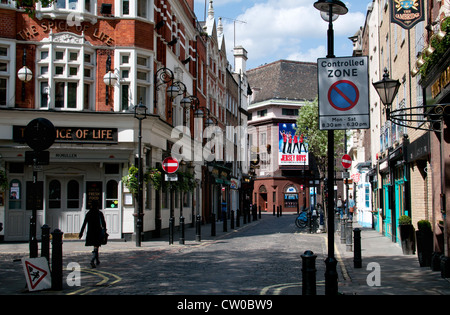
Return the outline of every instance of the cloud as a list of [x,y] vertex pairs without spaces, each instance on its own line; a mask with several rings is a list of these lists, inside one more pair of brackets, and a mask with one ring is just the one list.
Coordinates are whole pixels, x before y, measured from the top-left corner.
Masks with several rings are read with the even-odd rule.
[[[228,59],[232,59],[232,49],[234,45],[234,34],[236,34],[236,45],[242,45],[249,53],[249,68],[281,59],[290,59],[304,61],[314,61],[319,57],[326,56],[326,40],[328,24],[321,19],[319,13],[313,6],[311,0],[266,0],[264,1],[253,1],[253,5],[244,10],[242,14],[234,18],[247,23],[234,22],[229,20],[223,20],[224,26]],[[353,35],[364,22],[366,14],[359,12],[350,13],[338,19],[334,24],[336,42],[340,38],[349,42],[344,45],[350,50],[346,55],[351,55],[352,44],[348,38]],[[214,8],[227,4],[231,6],[232,1],[237,7],[242,0],[214,0]],[[216,17],[220,16],[220,12],[216,11]],[[336,47],[342,48],[338,43]]]

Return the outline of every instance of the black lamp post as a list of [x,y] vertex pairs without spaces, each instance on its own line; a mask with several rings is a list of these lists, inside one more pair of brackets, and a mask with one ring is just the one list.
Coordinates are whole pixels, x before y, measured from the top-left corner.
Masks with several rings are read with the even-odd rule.
[[[327,208],[328,216],[327,228],[328,232],[328,256],[325,260],[326,267],[325,278],[325,295],[338,295],[338,288],[337,261],[334,256],[334,180],[335,176],[333,167],[334,163],[334,130],[328,130],[328,176],[327,174],[328,202]],[[348,13],[348,9],[343,2],[336,0],[319,0],[314,3],[314,7],[321,12],[321,17],[330,24],[327,33],[328,53],[327,58],[334,58],[334,38],[333,21],[337,19],[339,15],[344,15]]]
[[143,229],[143,181],[142,148],[142,121],[147,118],[147,108],[142,102],[142,97],[140,103],[135,107],[135,111],[134,116],[139,122],[139,129],[138,152],[138,207],[136,217],[136,246],[141,248],[141,236]]

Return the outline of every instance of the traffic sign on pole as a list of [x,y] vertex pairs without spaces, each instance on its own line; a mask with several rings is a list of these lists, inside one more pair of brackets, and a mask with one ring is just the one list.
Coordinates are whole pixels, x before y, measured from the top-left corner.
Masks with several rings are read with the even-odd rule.
[[319,126],[320,130],[335,130],[366,129],[370,129],[369,102],[369,87],[368,64],[368,57],[358,57],[324,58],[318,59],[319,117]]
[[352,164],[352,160],[350,156],[347,154],[342,157],[342,165],[344,168],[345,169],[350,169]]
[[170,158],[166,158],[163,162],[163,166],[162,164],[163,169],[166,173],[171,174],[175,173],[178,169],[179,167],[179,163],[177,159],[172,157],[168,157]]

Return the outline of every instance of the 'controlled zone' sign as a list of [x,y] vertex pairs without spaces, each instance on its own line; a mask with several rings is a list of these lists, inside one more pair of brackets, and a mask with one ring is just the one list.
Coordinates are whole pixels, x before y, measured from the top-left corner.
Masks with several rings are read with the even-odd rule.
[[319,116],[319,126],[320,130],[337,130],[360,129],[370,129],[369,100],[369,87],[368,64],[368,57],[363,57],[319,58],[318,60]]

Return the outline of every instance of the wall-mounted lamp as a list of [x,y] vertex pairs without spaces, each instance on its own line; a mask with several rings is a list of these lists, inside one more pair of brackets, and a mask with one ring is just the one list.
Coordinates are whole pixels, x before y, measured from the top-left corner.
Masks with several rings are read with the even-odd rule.
[[31,81],[32,79],[32,71],[27,67],[26,66],[26,58],[27,52],[26,54],[26,49],[24,49],[23,56],[23,67],[18,71],[17,75],[20,81],[22,81],[22,101],[25,101],[25,93],[26,95],[25,88],[25,83]]
[[119,78],[117,76],[111,69],[111,57],[108,53],[108,56],[106,64],[106,72],[107,72],[103,78],[103,80],[106,86],[107,86],[106,91],[106,105],[109,105],[109,92],[110,87],[114,87],[117,83]]

